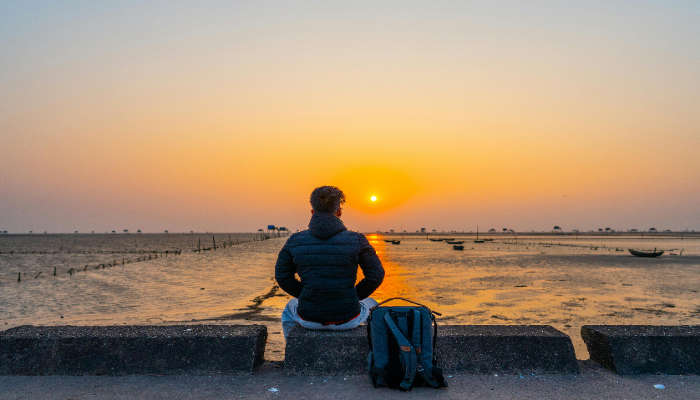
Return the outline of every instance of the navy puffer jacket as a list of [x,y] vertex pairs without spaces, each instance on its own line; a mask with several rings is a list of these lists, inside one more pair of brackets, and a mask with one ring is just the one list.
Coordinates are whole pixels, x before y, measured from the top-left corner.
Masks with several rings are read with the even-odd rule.
[[[384,276],[384,269],[373,248],[362,234],[347,230],[342,221],[332,214],[315,212],[312,217],[307,230],[293,234],[289,238],[279,254],[275,269],[275,278],[282,289],[299,300],[298,315],[305,320],[323,323],[348,321],[358,315],[360,311],[359,300],[366,298],[380,286]],[[364,279],[356,285],[358,265],[362,268]],[[295,273],[299,275],[300,280],[296,280]]]

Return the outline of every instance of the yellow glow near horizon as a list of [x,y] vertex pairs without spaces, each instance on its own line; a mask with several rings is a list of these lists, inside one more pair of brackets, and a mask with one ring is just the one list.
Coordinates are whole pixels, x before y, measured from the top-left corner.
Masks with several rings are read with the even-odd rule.
[[[393,7],[358,7],[353,1],[316,7],[232,2],[216,7],[164,7],[149,3],[131,7],[62,5],[58,7],[14,6],[0,13],[0,24],[14,39],[3,41],[3,65],[0,69],[0,143],[4,144],[0,159],[0,228],[15,231],[102,231],[137,226],[146,231],[255,231],[271,222],[301,229],[307,225],[309,193],[316,187],[328,184],[340,187],[347,197],[343,215],[348,226],[357,230],[437,228],[463,230],[481,224],[528,230],[549,230],[554,224],[588,230],[603,226],[622,228],[649,226],[697,229],[700,224],[700,159],[694,150],[700,147],[697,73],[700,57],[700,27],[683,6],[655,4],[636,7],[634,17],[609,13],[606,5],[501,7],[455,2],[449,6],[406,5],[397,15]],[[79,14],[91,24],[66,25],[66,16]],[[578,25],[596,25],[598,35],[580,31]]]
[[379,163],[369,162],[359,165],[344,165],[333,174],[327,176],[318,181],[331,182],[343,190],[347,201],[346,205],[347,209],[367,216],[393,212],[412,200],[420,190],[420,185],[417,181],[416,174],[410,165],[394,166]]

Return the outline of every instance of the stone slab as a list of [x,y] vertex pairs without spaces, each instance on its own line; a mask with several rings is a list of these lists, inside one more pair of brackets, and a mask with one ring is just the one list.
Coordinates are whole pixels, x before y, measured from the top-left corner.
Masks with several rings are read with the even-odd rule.
[[581,327],[581,335],[586,344],[592,360],[611,370],[623,375],[632,374],[663,373],[668,374],[700,374],[700,326],[666,326],[632,325],[599,326],[588,325]]
[[263,362],[264,350],[267,334],[266,326],[260,325],[186,325],[182,326],[22,326],[0,332],[0,375],[116,375],[139,374],[196,374],[250,372]]
[[352,330],[344,331],[332,331],[310,330],[298,326],[291,329],[286,341],[284,367],[285,371],[291,374],[306,375],[323,375],[356,374],[367,373],[367,357],[369,349],[366,326],[361,326]]
[[[445,371],[475,373],[534,373],[538,374],[551,373],[578,373],[578,367],[570,337],[549,326],[456,325],[440,325],[438,336],[438,363]],[[287,340],[284,367],[289,374],[317,375],[366,374],[368,346],[366,328],[363,326],[349,331],[313,331],[298,327],[293,328]]]
[[490,373],[525,374],[578,373],[578,366],[571,339],[565,334],[548,325],[448,325],[439,327],[438,344],[438,363],[446,370],[481,374]]

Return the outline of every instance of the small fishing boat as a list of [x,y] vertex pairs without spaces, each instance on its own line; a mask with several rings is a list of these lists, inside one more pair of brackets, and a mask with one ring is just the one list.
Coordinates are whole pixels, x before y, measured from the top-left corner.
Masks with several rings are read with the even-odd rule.
[[391,243],[395,245],[401,244],[400,243],[401,241],[399,240],[392,240]]
[[485,241],[486,240],[480,239],[479,238],[479,229],[477,224],[476,240],[475,238],[474,243],[484,243]]
[[642,257],[657,257],[661,256],[664,252],[664,250],[656,250],[658,249],[650,250],[642,250],[628,249],[628,250],[633,256]]
[[440,239],[447,242],[448,241],[453,241],[456,239],[454,238],[442,238],[444,239]]
[[429,240],[434,242],[443,241],[443,239],[439,238],[429,238]]
[[391,239],[384,239],[385,242],[390,243],[394,241]]
[[462,245],[453,245],[453,249],[458,251],[462,251],[464,250],[464,246]]
[[464,241],[448,240],[450,241],[446,240],[445,242],[449,244],[457,245],[465,243],[464,242]]

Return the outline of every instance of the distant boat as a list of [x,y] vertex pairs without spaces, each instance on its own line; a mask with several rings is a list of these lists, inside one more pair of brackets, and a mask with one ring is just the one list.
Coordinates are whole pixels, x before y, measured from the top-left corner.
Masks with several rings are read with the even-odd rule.
[[484,243],[484,241],[483,239],[479,239],[479,229],[477,224],[476,240],[475,238],[474,243]]
[[641,257],[645,257],[649,258],[653,257],[657,257],[661,256],[664,252],[663,250],[657,250],[655,249],[651,251],[628,249],[629,252],[634,256]]
[[453,241],[456,239],[454,238],[442,238],[444,239],[440,239],[447,242],[448,241]]
[[401,241],[399,240],[392,240],[391,243],[395,245],[401,244],[400,243]]
[[462,244],[465,242],[463,241],[449,240],[445,240],[446,243],[456,245]]
[[462,245],[453,245],[453,249],[458,251],[462,251],[464,250],[464,246]]
[[385,239],[384,241],[388,243],[390,243],[394,241],[391,239]]
[[439,238],[429,238],[429,240],[434,242],[443,241],[443,239]]

